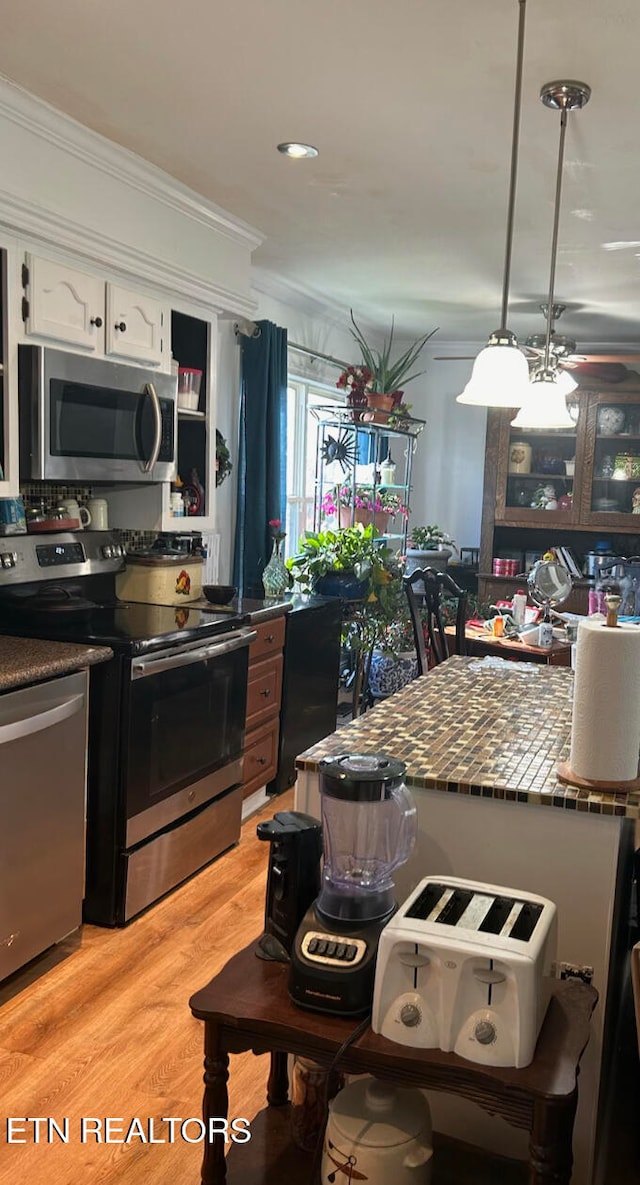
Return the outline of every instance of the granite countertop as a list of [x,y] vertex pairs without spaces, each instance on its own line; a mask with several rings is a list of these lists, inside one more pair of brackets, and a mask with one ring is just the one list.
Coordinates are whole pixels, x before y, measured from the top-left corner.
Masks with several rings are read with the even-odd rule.
[[53,677],[70,673],[90,665],[106,661],[113,657],[113,653],[109,647],[57,642],[39,639],[5,636],[0,636],[0,693]]
[[320,758],[347,752],[382,752],[406,761],[408,786],[529,804],[548,805],[583,812],[640,818],[640,792],[591,791],[560,783],[555,772],[558,761],[568,759],[571,730],[573,672],[563,667],[454,656],[299,756],[296,767],[316,772]]

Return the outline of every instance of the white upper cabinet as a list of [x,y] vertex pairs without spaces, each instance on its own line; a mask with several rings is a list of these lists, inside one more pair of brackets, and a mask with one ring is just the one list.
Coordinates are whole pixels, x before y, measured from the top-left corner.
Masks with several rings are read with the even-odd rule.
[[158,301],[107,282],[106,291],[106,353],[128,359],[145,361],[153,365],[160,365],[163,360],[163,307]]
[[54,261],[27,253],[23,270],[23,318],[25,335],[30,338],[47,339],[92,353],[113,356],[169,370],[169,350],[163,352],[164,306],[157,300]]
[[104,340],[104,281],[61,264],[28,254],[26,258],[26,270],[23,276],[25,293],[24,313],[25,333],[82,347],[91,352],[102,352]]

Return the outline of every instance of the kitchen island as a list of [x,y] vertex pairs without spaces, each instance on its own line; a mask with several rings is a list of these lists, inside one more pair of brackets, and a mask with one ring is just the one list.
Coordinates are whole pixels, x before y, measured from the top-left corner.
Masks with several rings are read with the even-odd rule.
[[[558,963],[591,969],[601,999],[593,1018],[591,1040],[581,1069],[580,1096],[574,1139],[574,1185],[588,1185],[601,1181],[606,1153],[606,1104],[619,1006],[631,883],[634,823],[640,814],[640,794],[596,793],[559,783],[555,771],[557,762],[568,757],[573,673],[566,668],[455,656],[299,756],[296,808],[319,815],[317,765],[321,757],[347,752],[382,752],[404,760],[418,811],[418,840],[412,857],[397,875],[397,897],[401,901],[425,875],[451,875],[538,893],[554,901],[558,909]],[[469,1105],[435,1095],[430,1099],[437,1129],[512,1155],[525,1154],[499,1119],[488,1121]]]

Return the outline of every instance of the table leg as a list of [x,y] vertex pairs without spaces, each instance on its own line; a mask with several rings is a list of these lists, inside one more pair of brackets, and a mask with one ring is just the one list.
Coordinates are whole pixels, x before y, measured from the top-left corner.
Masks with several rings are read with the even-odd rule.
[[223,1185],[226,1179],[225,1146],[224,1134],[218,1130],[219,1124],[210,1124],[211,1119],[228,1118],[228,1094],[227,1089],[229,1057],[227,1052],[223,1049],[218,1026],[212,1022],[205,1022],[205,1037],[203,1118],[206,1128],[201,1176],[202,1185]]
[[577,1104],[577,1090],[565,1104],[554,1105],[541,1101],[534,1103],[533,1114],[533,1123],[530,1136],[529,1153],[529,1172],[528,1185],[569,1185],[573,1166],[572,1140],[575,1115]]
[[270,1106],[285,1106],[288,1101],[288,1054],[281,1052],[271,1052],[271,1058],[270,1071],[267,1089],[267,1101]]

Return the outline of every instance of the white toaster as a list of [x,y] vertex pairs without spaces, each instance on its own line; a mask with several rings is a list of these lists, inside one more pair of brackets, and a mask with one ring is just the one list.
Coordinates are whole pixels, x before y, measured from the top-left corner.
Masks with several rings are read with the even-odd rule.
[[379,942],[373,1001],[372,1030],[404,1045],[453,1051],[468,1060],[488,1065],[522,1067],[530,1063],[548,1004],[556,950],[556,907],[550,900],[532,894],[493,885],[454,878],[433,876],[423,879],[382,931]]

